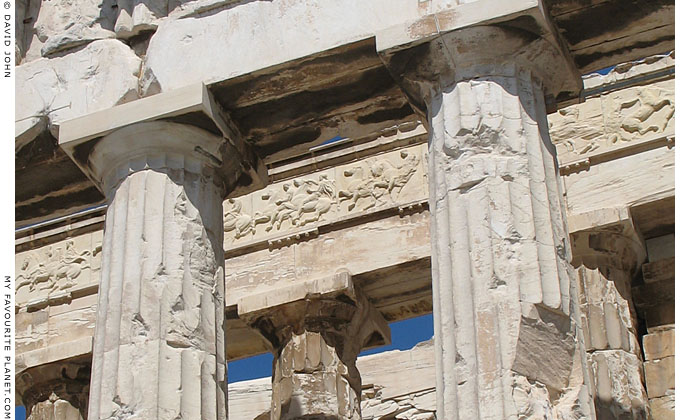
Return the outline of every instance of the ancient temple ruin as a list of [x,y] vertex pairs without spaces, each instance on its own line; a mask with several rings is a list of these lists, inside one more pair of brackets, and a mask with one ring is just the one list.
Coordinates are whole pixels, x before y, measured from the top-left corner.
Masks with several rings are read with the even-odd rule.
[[[15,163],[16,167],[16,394],[31,420],[480,419],[674,419],[675,408],[674,359],[675,106],[674,1],[581,0],[262,0],[119,1],[21,0],[17,2]],[[391,343],[390,323],[433,313],[434,338],[409,350],[359,356],[363,350]],[[269,352],[274,356],[272,377],[227,385],[227,362]]]

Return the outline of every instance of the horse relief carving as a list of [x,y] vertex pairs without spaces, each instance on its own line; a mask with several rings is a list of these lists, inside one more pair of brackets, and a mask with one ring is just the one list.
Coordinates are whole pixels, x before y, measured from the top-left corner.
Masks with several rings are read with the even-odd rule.
[[616,111],[621,117],[620,126],[621,130],[617,133],[613,133],[610,137],[610,142],[614,143],[618,141],[628,141],[635,137],[639,137],[649,133],[661,133],[665,131],[675,113],[675,107],[673,98],[659,89],[646,88],[648,89],[638,89],[639,94],[634,98],[619,103]]
[[559,148],[559,153],[563,156],[570,154],[583,156],[643,138],[651,138],[662,135],[672,125],[675,114],[675,103],[672,91],[657,86],[643,87],[606,95],[599,103],[595,97],[589,105],[581,104],[562,109],[549,119],[552,138]]
[[230,209],[224,213],[225,232],[234,231],[236,239],[255,233],[257,225],[265,225],[265,232],[280,229],[285,221],[294,226],[303,226],[307,223],[319,220],[323,214],[328,212],[336,202],[334,181],[328,179],[327,175],[321,175],[318,181],[307,179],[296,179],[282,185],[279,189],[264,191],[259,198],[267,203],[263,210],[255,212],[253,216],[243,212],[241,203],[234,199],[229,200]]
[[[344,171],[337,186],[335,181],[326,174],[319,175],[318,180],[297,178],[259,192],[254,201],[257,211],[247,210],[243,208],[250,200],[231,199],[226,202],[224,213],[224,231],[232,234],[235,240],[254,234],[259,230],[265,233],[278,231],[287,226],[300,227],[323,219],[326,214],[341,210],[341,203],[347,202],[343,211],[349,212],[354,210],[365,211],[385,202],[392,202],[417,171],[420,159],[417,155],[404,150],[400,152],[401,163],[397,164],[383,158],[363,162],[359,165]],[[363,204],[358,205],[362,199]]]
[[381,204],[383,199],[387,198],[391,201],[395,201],[392,196],[394,191],[400,192],[417,170],[420,158],[404,150],[399,153],[403,163],[396,165],[385,159],[376,160],[369,164],[368,170],[364,164],[344,172],[345,177],[349,178],[344,189],[338,191],[339,202],[349,201],[348,210],[352,211],[356,207],[359,200],[365,198],[372,198],[360,210],[367,210]]
[[23,288],[28,288],[29,293],[45,291],[49,294],[56,291],[69,289],[77,284],[77,280],[84,271],[91,269],[89,261],[96,251],[85,250],[80,252],[76,252],[73,240],[68,240],[63,250],[62,246],[50,246],[45,249],[43,257],[39,259],[33,252],[23,258],[17,277],[16,287],[18,291]]

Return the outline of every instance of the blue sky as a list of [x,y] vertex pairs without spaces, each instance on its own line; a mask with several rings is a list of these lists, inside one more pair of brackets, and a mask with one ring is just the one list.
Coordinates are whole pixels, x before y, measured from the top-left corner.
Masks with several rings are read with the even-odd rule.
[[[401,350],[406,350],[411,348],[419,342],[427,340],[431,338],[433,334],[433,319],[431,314],[427,315],[389,324],[391,329],[391,339],[392,343],[390,345],[364,351],[359,356],[373,354],[396,349]],[[273,355],[269,353],[264,354],[232,362],[228,364],[228,381],[229,383],[271,376]]]
[[[392,343],[389,345],[365,351],[359,355],[374,354],[395,349],[402,350],[406,350],[411,348],[418,343],[430,339],[433,335],[433,319],[431,314],[411,319],[390,324]],[[228,382],[235,382],[271,376],[272,364],[273,355],[269,353],[264,354],[229,363],[228,366]],[[26,418],[24,407],[17,407],[15,420],[25,420]]]

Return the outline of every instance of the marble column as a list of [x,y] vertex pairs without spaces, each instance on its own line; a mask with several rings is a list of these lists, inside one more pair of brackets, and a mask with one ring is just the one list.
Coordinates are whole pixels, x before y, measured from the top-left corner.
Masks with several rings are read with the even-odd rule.
[[[583,355],[578,348],[574,274],[572,270],[563,199],[559,183],[555,149],[549,137],[545,98],[556,94],[569,74],[554,74],[561,53],[538,35],[504,26],[474,26],[434,36],[428,43],[384,53],[392,74],[397,77],[418,110],[426,110],[429,134],[429,182],[430,194],[433,304],[437,373],[437,416],[443,420],[475,419],[556,418],[564,415],[587,416],[591,408],[583,375]],[[446,15],[438,15],[438,24],[445,24]]]
[[629,219],[616,224],[579,231],[572,234],[573,252],[573,265],[577,267],[579,298],[583,322],[584,337],[589,373],[592,377],[593,391],[597,419],[646,419],[649,415],[648,401],[643,382],[643,362],[637,336],[637,319],[632,298],[632,282],[646,257],[643,241],[639,238]]
[[43,365],[29,369],[19,374],[16,381],[17,391],[26,410],[28,420],[83,420],[87,418],[87,409],[89,390],[90,360],[81,358]]
[[100,139],[89,154],[89,165],[108,202],[103,245],[102,269],[94,344],[88,420],[122,419],[161,420],[226,420],[227,389],[224,335],[224,267],[222,201],[241,172],[240,165],[222,153],[225,140],[206,131],[189,125],[158,121],[133,124],[117,130]]
[[[240,316],[261,333],[274,349],[271,415],[272,420],[320,418],[327,419],[361,419],[361,378],[355,362],[358,354],[365,347],[390,343],[390,332],[386,322],[361,291],[353,285],[348,275],[344,274],[335,276],[335,282],[345,284],[343,288],[328,288],[310,287],[311,291],[302,298],[277,305],[258,307],[254,303],[267,301],[264,296],[256,296],[238,303]],[[294,287],[286,295],[295,296]]]

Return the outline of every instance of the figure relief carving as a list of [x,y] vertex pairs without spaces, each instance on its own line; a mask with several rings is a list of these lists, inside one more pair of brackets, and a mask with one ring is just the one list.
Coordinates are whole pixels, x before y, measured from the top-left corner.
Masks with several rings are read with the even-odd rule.
[[229,209],[224,212],[224,231],[227,232],[235,231],[235,238],[238,239],[250,233],[255,233],[255,224],[254,219],[250,215],[243,212],[242,209],[242,204],[240,201],[233,199],[228,199]]
[[75,251],[74,240],[68,240],[64,246],[50,246],[45,249],[40,259],[34,253],[30,253],[22,259],[17,279],[17,291],[23,288],[28,288],[29,293],[48,291],[48,294],[56,291],[69,289],[77,284],[77,280],[83,272],[91,268],[90,263],[91,257],[98,253],[98,249],[92,250]]
[[672,95],[664,94],[663,90],[651,88],[645,89],[636,89],[639,93],[636,98],[618,103],[616,111],[622,118],[620,124],[621,129],[618,133],[614,133],[608,138],[611,143],[619,141],[629,141],[633,138],[642,136],[648,133],[660,133],[664,132],[675,114],[675,107]]
[[350,200],[348,211],[354,210],[359,200],[363,198],[372,198],[366,204],[362,206],[361,210],[367,210],[381,203],[385,197],[394,202],[393,191],[400,192],[409,181],[417,170],[419,159],[416,155],[404,150],[399,153],[402,160],[401,165],[396,165],[385,159],[376,160],[368,165],[364,164],[348,170],[344,172],[345,177],[350,179],[346,184],[345,188],[338,191],[339,202]]
[[587,99],[593,103],[579,104],[559,110],[550,120],[552,135],[555,143],[560,144],[563,151],[558,152],[582,156],[643,138],[651,138],[660,136],[671,126],[675,113],[675,103],[672,91],[656,86],[651,86],[612,93],[602,97],[600,103],[598,98]]
[[235,239],[239,239],[247,235],[256,233],[257,225],[266,225],[265,231],[279,230],[283,226],[283,222],[287,221],[294,226],[303,226],[308,223],[318,220],[331,209],[336,202],[335,195],[335,183],[327,175],[321,174],[318,181],[307,179],[295,179],[282,185],[281,188],[262,192],[260,196],[261,200],[266,202],[266,207],[261,211],[255,212],[253,216],[242,211],[242,204],[237,200],[232,199],[228,201],[230,208],[224,213],[225,232],[235,231]]
[[330,178],[328,174],[319,174],[318,180],[302,178],[297,178],[257,193],[253,201],[258,210],[254,211],[245,209],[252,202],[251,197],[229,200],[225,203],[224,218],[224,231],[231,232],[235,240],[252,235],[279,231],[286,226],[300,227],[321,220],[328,214],[341,210],[340,203],[348,202],[344,211],[349,212],[355,210],[364,211],[387,202],[393,202],[417,171],[420,161],[419,156],[406,150],[399,152],[400,161],[397,165],[384,157],[364,162],[344,171],[337,181]]

